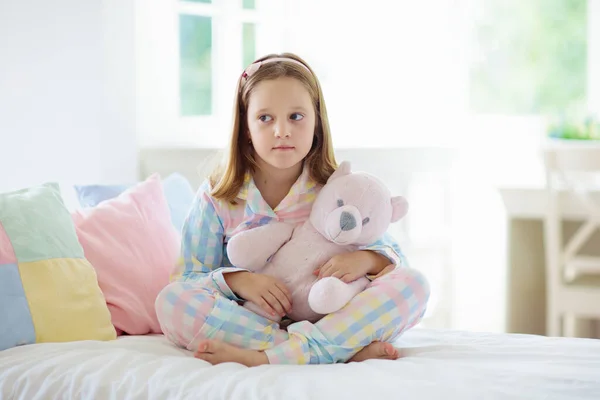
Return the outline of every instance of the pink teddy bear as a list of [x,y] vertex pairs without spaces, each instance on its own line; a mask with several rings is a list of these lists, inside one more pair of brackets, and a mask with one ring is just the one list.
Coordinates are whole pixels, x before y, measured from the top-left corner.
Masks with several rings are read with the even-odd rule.
[[[292,297],[292,312],[287,316],[295,321],[317,321],[325,315],[339,310],[366,287],[369,281],[365,276],[346,284],[338,278],[328,277],[318,280],[313,273],[335,255],[355,251],[382,238],[391,223],[400,220],[408,212],[408,203],[403,196],[392,197],[386,186],[378,178],[366,173],[352,173],[350,163],[343,162],[320,191],[313,205],[309,219],[304,223],[297,226],[279,222],[275,222],[239,233],[230,239],[226,249],[233,266],[277,277],[289,287]],[[243,306],[268,319],[279,322],[280,318],[271,315],[252,302],[246,302]]]

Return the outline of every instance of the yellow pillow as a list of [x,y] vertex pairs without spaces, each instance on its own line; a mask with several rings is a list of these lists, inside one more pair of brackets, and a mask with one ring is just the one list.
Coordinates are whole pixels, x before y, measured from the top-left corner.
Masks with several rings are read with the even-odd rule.
[[25,344],[87,340],[114,340],[116,335],[105,299],[99,287],[95,271],[91,264],[85,259],[83,250],[78,240],[72,219],[64,204],[58,185],[54,183],[47,183],[38,186],[0,194],[0,350]]

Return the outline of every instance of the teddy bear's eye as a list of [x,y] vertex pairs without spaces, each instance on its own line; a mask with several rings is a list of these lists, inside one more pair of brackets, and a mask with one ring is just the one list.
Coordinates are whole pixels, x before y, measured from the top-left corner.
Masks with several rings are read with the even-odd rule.
[[338,199],[337,202],[338,207],[342,207],[344,204],[343,200],[342,199]]
[[367,217],[362,220],[362,224],[363,226],[367,224],[370,220],[370,219],[371,218]]

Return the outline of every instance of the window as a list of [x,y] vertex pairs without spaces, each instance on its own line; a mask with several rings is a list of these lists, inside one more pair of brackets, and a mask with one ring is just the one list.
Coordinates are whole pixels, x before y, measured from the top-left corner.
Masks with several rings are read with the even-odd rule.
[[475,113],[521,115],[561,115],[585,112],[587,105],[588,67],[588,0],[483,0],[475,3],[478,7],[475,11],[473,37],[473,58],[470,65],[469,88],[470,109]]
[[[431,2],[352,1],[344,3],[344,19],[337,2],[305,0],[300,8],[291,0],[157,0],[136,9],[138,127],[142,145],[223,146],[230,128],[234,89],[242,69],[259,55],[289,51],[297,53],[309,62],[322,81],[336,147],[441,145],[456,146],[476,146],[483,133],[508,143],[515,138],[523,146],[536,145],[543,126],[539,117],[575,112],[592,107],[600,111],[599,57],[596,53],[600,36],[598,2],[594,0],[438,0]],[[356,29],[355,22],[368,14],[374,14],[362,22],[361,29]],[[533,139],[525,144],[524,136]]]
[[[241,62],[238,68],[241,70],[256,58],[256,25],[257,21],[256,2],[252,0],[246,0],[235,2],[223,0],[180,0],[178,10],[179,27],[180,87],[180,113],[183,117],[190,116],[209,116],[213,114],[213,103],[218,100],[213,97],[214,91],[212,86],[218,86],[218,72],[213,69],[213,52],[221,54],[234,64],[239,57]],[[213,19],[217,20],[216,24],[223,24],[223,33],[221,37],[213,36]],[[238,42],[237,46],[232,46],[232,42]],[[241,54],[231,54],[237,50]]]
[[179,144],[189,146],[221,146],[226,144],[229,133],[234,94],[238,78],[244,68],[262,54],[281,51],[280,38],[282,8],[277,0],[160,0],[139,8],[136,17],[137,29],[138,119],[140,138],[143,146]]
[[199,115],[212,115],[212,67],[211,63],[212,55],[212,19],[207,16],[202,16],[179,14],[180,47],[180,95],[181,107],[180,112],[182,116]]
[[[600,91],[597,81],[600,77],[600,59],[598,55],[600,8],[597,0],[469,0],[468,52],[466,82],[467,101],[466,112],[468,123],[463,143],[475,152],[489,152],[485,159],[489,174],[500,185],[538,186],[544,183],[544,171],[539,149],[549,134],[550,124],[563,119],[581,121],[589,114],[600,111],[598,98]],[[504,157],[510,153],[511,162],[506,164]]]

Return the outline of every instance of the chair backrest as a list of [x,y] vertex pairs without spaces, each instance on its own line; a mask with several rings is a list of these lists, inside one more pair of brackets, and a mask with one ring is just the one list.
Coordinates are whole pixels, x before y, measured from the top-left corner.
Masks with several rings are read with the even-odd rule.
[[[546,173],[547,202],[547,209],[545,221],[545,234],[546,260],[548,279],[556,284],[561,284],[557,279],[564,279],[564,267],[575,258],[581,249],[600,226],[600,202],[592,193],[594,189],[598,190],[598,176],[600,172],[600,146],[594,144],[589,146],[557,146],[544,149],[544,161]],[[568,242],[563,244],[562,231],[563,214],[561,204],[566,197],[572,197],[578,200],[586,216],[583,224],[575,233]]]

